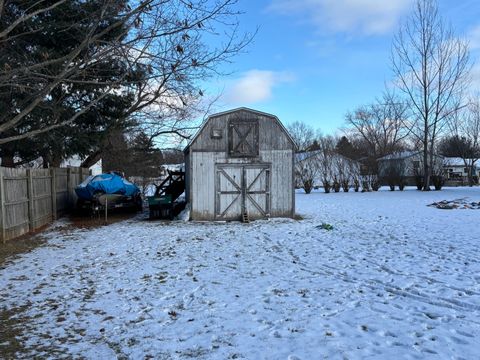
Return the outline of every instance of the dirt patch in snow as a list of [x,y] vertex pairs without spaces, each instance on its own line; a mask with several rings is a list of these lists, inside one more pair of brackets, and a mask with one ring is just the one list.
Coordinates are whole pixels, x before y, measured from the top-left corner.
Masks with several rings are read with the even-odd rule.
[[20,255],[31,251],[37,247],[45,243],[45,241],[40,235],[36,234],[29,234],[9,241],[4,244],[0,244],[0,270],[3,269],[6,264],[8,259],[15,259]]
[[479,210],[480,208],[480,201],[476,202],[475,201],[471,201],[467,198],[462,198],[464,199],[449,200],[445,200],[433,203],[428,205],[428,206],[433,207],[444,210],[465,209],[474,209]]
[[136,217],[141,217],[144,215],[128,211],[109,211],[106,222],[104,213],[96,215],[84,215],[75,213],[67,217],[70,223],[70,229],[81,228],[95,228],[107,225],[113,224]]

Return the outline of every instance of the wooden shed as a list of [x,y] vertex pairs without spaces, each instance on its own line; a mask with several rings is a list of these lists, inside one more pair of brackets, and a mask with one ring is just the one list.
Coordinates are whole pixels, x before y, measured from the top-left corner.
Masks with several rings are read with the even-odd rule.
[[185,150],[186,198],[191,207],[191,220],[239,220],[246,215],[251,219],[257,219],[275,217],[293,217],[295,212],[294,175],[294,164],[295,144],[285,128],[276,116],[246,108],[240,108],[210,116],[205,122]]

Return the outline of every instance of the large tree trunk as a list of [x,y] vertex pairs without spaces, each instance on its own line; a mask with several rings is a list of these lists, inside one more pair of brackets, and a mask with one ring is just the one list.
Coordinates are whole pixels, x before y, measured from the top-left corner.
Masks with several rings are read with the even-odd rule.
[[44,169],[48,169],[49,167],[49,156],[47,155],[42,155],[42,166]]
[[429,191],[430,189],[430,169],[428,161],[429,161],[428,154],[428,134],[426,129],[425,132],[424,142],[423,159],[423,165],[424,177],[423,182],[424,180],[423,187],[423,191]]
[[[429,155],[429,171],[430,169],[429,176],[429,182],[430,180],[430,179],[433,175],[438,176],[442,175],[438,173],[437,174],[436,162],[435,164],[434,153],[434,147],[435,139],[432,139],[431,142],[428,157]],[[430,190],[430,183],[428,183],[428,190]],[[435,185],[435,190],[437,190],[437,185]]]
[[474,183],[473,176],[474,167],[474,163],[473,163],[469,166],[468,167],[468,176],[469,186],[472,187],[473,187]]

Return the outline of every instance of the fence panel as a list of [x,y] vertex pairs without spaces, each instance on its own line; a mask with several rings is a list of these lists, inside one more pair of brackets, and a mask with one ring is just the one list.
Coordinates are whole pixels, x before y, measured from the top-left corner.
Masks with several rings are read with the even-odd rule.
[[33,216],[30,220],[31,228],[32,231],[41,227],[51,222],[53,218],[52,207],[52,177],[49,169],[35,169],[31,171],[32,175],[33,201]]
[[76,200],[75,187],[89,175],[89,170],[80,168],[56,169],[16,169],[0,167],[0,240],[4,242],[35,230],[49,223],[54,219],[65,214],[75,206]]
[[55,171],[55,185],[56,199],[57,217],[60,217],[66,214],[70,208],[69,197],[70,196],[68,187],[69,185],[69,174],[71,169],[63,168],[56,168]]
[[10,239],[21,235],[29,231],[29,205],[28,182],[27,169],[19,169],[1,168],[1,174],[2,180],[0,184],[2,187],[1,191],[2,231],[2,239]]

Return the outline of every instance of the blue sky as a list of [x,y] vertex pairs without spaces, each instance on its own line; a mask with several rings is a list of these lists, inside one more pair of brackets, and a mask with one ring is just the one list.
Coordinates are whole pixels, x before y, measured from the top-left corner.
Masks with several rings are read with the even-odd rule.
[[[225,65],[224,70],[233,74],[219,78],[208,87],[211,93],[221,91],[222,95],[216,109],[220,111],[235,107],[244,106],[275,114],[286,124],[299,120],[332,134],[343,125],[346,112],[360,105],[371,102],[382,93],[385,83],[391,81],[390,60],[391,41],[398,28],[398,21],[410,12],[413,0],[264,0],[254,1],[240,0],[237,8],[244,13],[239,19],[242,30],[251,32],[259,28],[257,35],[245,54],[238,55],[231,64]],[[469,38],[472,50],[472,59],[476,60],[480,52],[480,0],[439,0],[441,14],[454,26],[458,34]],[[480,66],[474,66],[475,83],[480,77]]]

